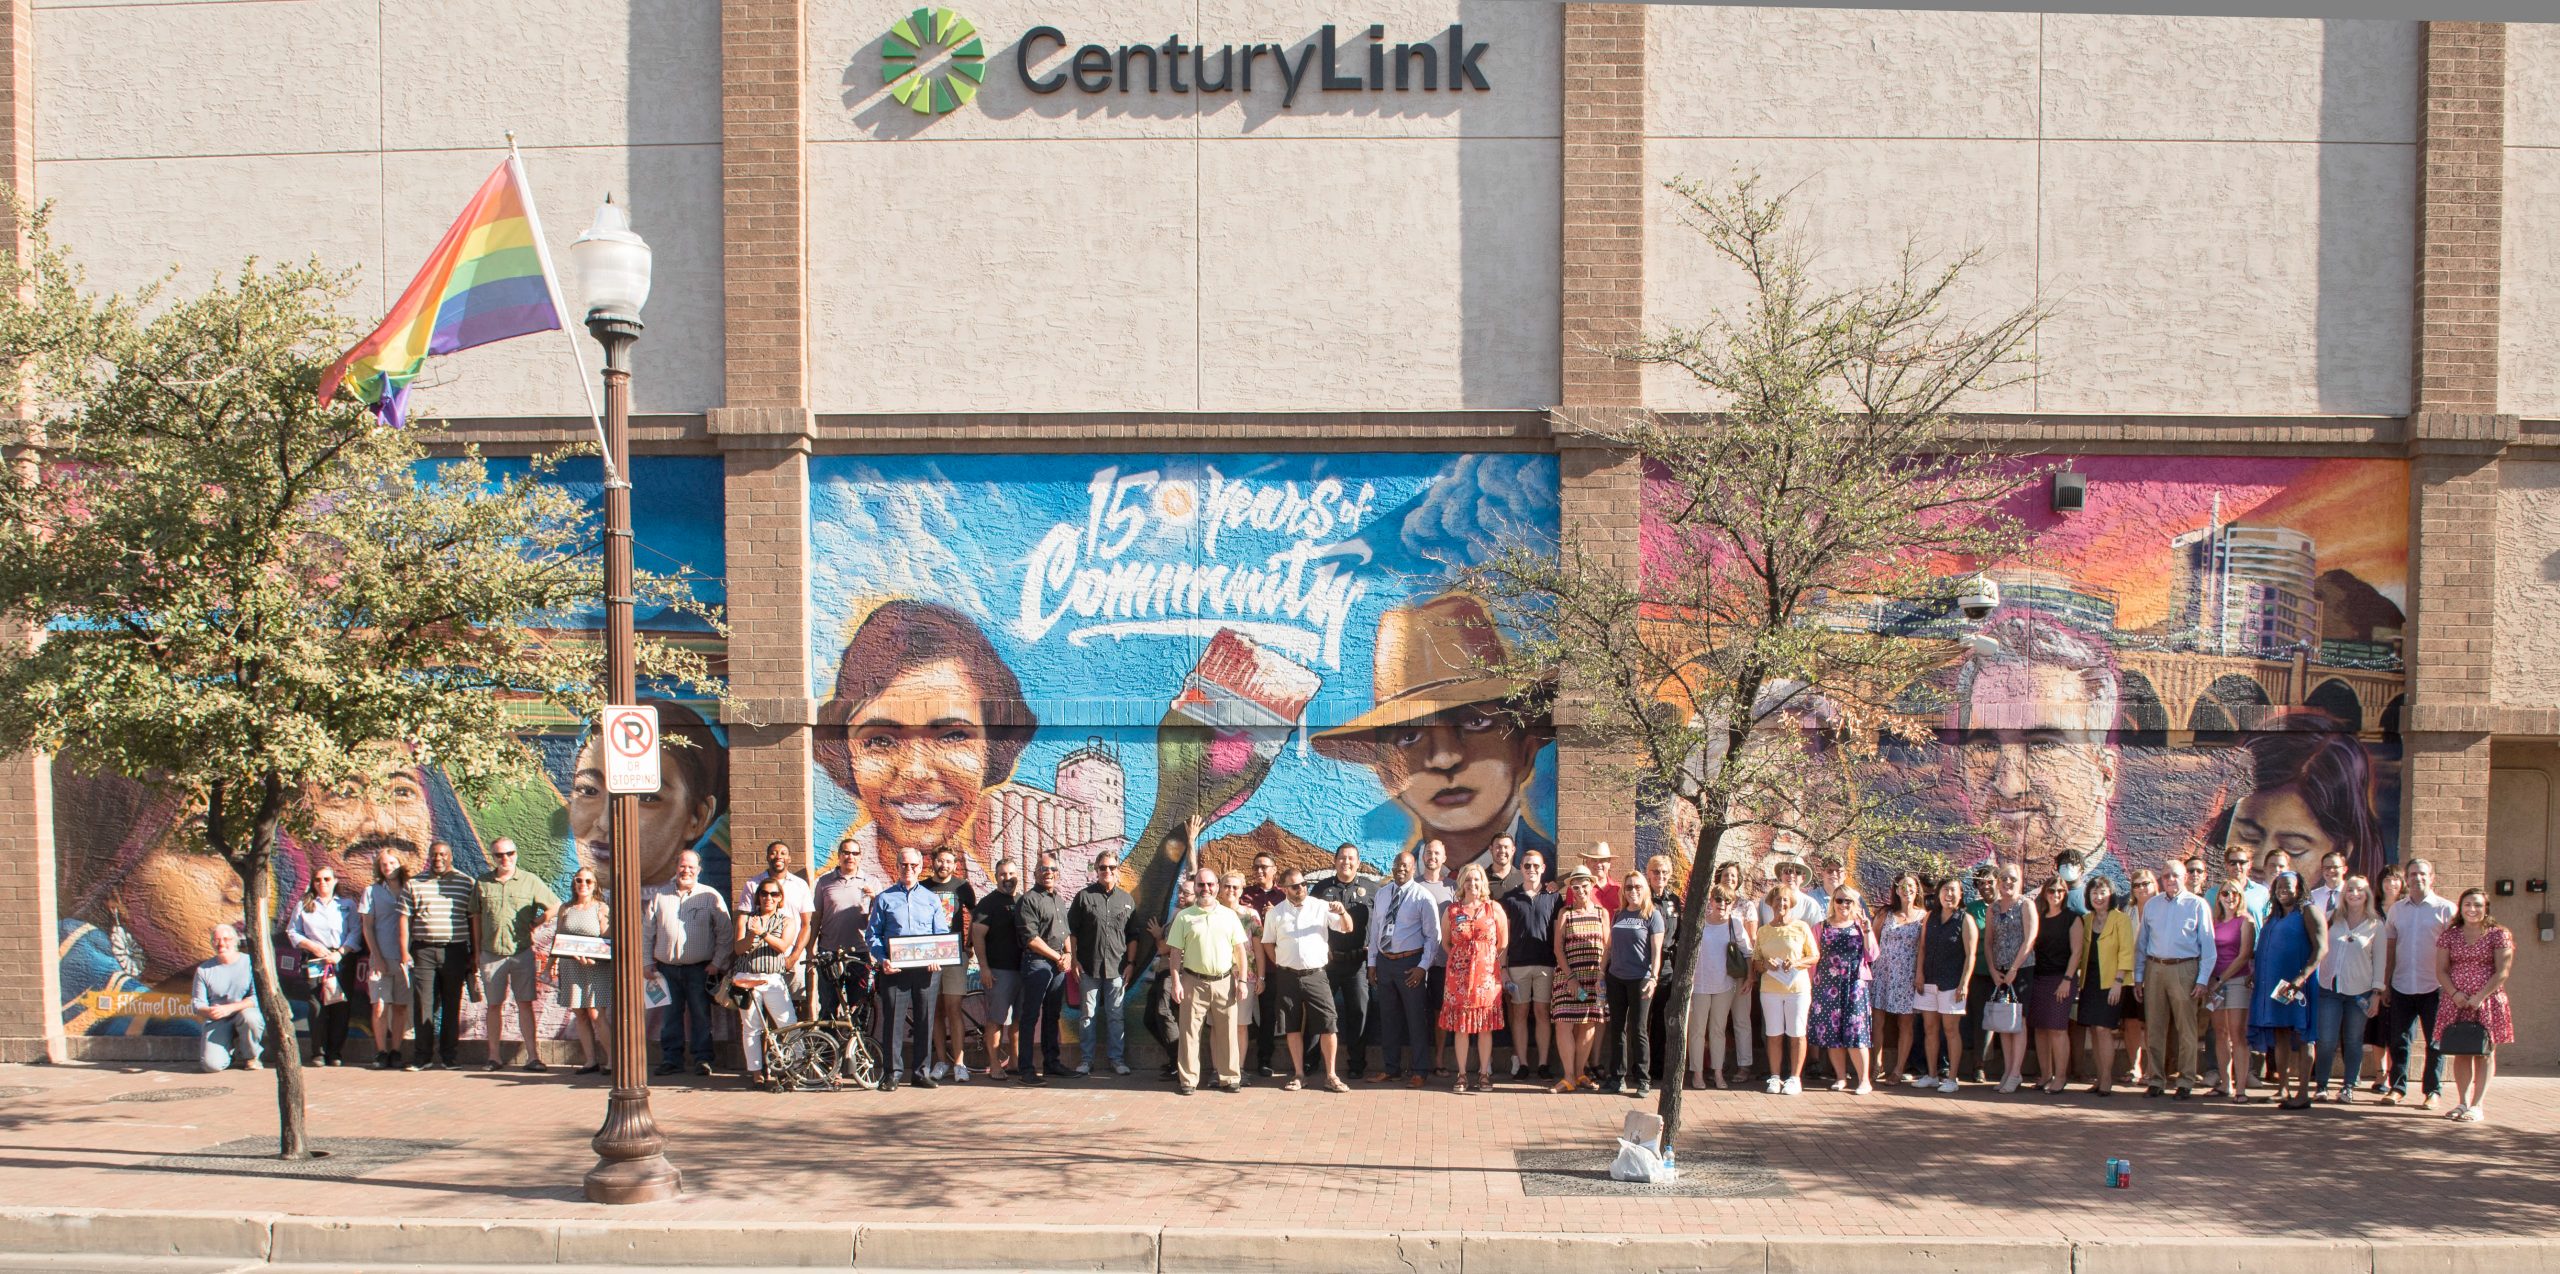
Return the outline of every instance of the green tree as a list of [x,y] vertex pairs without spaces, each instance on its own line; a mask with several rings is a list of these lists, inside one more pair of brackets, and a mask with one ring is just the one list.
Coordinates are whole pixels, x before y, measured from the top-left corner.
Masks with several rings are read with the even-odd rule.
[[[385,743],[405,745],[467,792],[540,775],[510,707],[538,700],[584,715],[594,710],[602,654],[593,642],[540,625],[598,596],[602,575],[586,508],[540,473],[497,481],[474,454],[431,465],[418,434],[382,428],[362,407],[316,401],[320,374],[355,333],[339,315],[348,277],[313,265],[245,268],[187,297],[158,284],[131,297],[94,294],[34,213],[20,255],[0,264],[0,363],[8,408],[0,432],[12,462],[0,471],[0,617],[18,636],[0,647],[0,749],[49,751],[81,771],[120,773],[180,796],[202,815],[201,843],[243,878],[257,1001],[274,1041],[283,1157],[307,1154],[299,1053],[273,950],[277,841],[303,817],[302,793],[378,782]],[[644,670],[708,686],[704,661],[681,648],[643,643]],[[690,607],[690,581],[658,576],[641,583],[648,600]]]
[[[1559,554],[1513,545],[1465,574],[1522,636],[1501,673],[1524,682],[1553,669],[1564,687],[1558,718],[1598,748],[1602,772],[1643,792],[1651,818],[1696,824],[1681,914],[1699,917],[1719,850],[1734,833],[1782,834],[1809,846],[1856,844],[1886,858],[1919,827],[1870,763],[1883,740],[1916,735],[1930,725],[1914,693],[1962,647],[1893,633],[1883,620],[1897,603],[1931,606],[1951,599],[1951,573],[2016,552],[2020,528],[1996,506],[2036,476],[2032,467],[1965,447],[1949,413],[1960,401],[2024,378],[2041,309],[2031,306],[1968,324],[1950,314],[1976,253],[1934,262],[1913,248],[1882,278],[1841,288],[1819,285],[1786,199],[1745,178],[1719,185],[1671,181],[1686,222],[1744,282],[1739,302],[1701,325],[1657,331],[1618,356],[1686,371],[1719,405],[1694,421],[1635,411],[1575,425],[1645,466],[1647,534],[1640,568],[1570,544]],[[1697,943],[1684,940],[1672,956],[1661,1112],[1667,1144],[1679,1131],[1689,995],[1696,978]]]

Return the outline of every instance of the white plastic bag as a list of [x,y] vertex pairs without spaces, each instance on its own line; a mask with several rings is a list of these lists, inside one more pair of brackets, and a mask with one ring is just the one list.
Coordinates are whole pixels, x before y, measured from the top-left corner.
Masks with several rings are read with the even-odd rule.
[[1612,1179],[1649,1184],[1667,1184],[1674,1180],[1674,1170],[1653,1147],[1639,1142],[1622,1138],[1618,1140],[1619,1151],[1611,1169]]

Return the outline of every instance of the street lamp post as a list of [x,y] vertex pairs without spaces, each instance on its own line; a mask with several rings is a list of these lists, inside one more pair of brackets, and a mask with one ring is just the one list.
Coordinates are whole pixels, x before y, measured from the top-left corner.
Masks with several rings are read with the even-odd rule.
[[[644,328],[638,316],[649,292],[651,252],[631,229],[624,209],[607,198],[594,223],[569,249],[590,303],[585,324],[604,352],[605,486],[606,700],[612,704],[635,703],[633,539],[629,480],[629,349]],[[641,969],[646,943],[638,866],[631,842],[638,797],[619,793],[609,798],[610,923],[615,949],[612,970],[611,1093],[603,1124],[592,1140],[600,1161],[585,1175],[585,1197],[599,1203],[630,1204],[670,1200],[681,1191],[681,1175],[663,1154],[665,1140],[650,1109]]]

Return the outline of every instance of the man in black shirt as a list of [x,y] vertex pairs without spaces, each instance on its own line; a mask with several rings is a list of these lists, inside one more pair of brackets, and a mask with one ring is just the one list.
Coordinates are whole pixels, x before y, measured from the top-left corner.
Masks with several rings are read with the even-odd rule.
[[1106,850],[1093,861],[1094,879],[1075,896],[1067,918],[1082,991],[1084,1057],[1073,1073],[1081,1078],[1102,1064],[1106,1053],[1114,1074],[1126,1075],[1125,1004],[1127,986],[1137,971],[1136,947],[1131,930],[1135,907],[1134,895],[1119,885],[1119,866],[1116,855]]
[[947,845],[932,852],[932,873],[921,882],[942,899],[948,931],[960,937],[961,957],[958,963],[939,967],[935,980],[935,1020],[940,1029],[926,1032],[932,1049],[934,1077],[966,1082],[968,1074],[963,1055],[966,1022],[962,1004],[968,988],[967,967],[975,953],[972,941],[978,894],[960,867],[961,858],[957,850]]
[[[1059,864],[1055,854],[1043,854],[1037,863],[1033,888],[1020,896],[1014,911],[1021,959],[1020,996],[1016,1010],[1017,1032],[1022,1040],[1020,1074],[1023,1083],[1036,1085],[1065,1072],[1059,1039],[1066,969],[1072,958],[1073,943],[1068,925],[1066,900],[1058,894]],[[1041,1051],[1036,1066],[1030,1052],[1035,1040]]]
[[1553,927],[1562,900],[1560,894],[1545,891],[1546,858],[1533,850],[1521,856],[1517,868],[1519,883],[1498,897],[1506,913],[1508,936],[1506,959],[1514,992],[1508,995],[1513,1078],[1518,1079],[1533,1065],[1539,1078],[1553,1077],[1553,1024],[1550,1012],[1554,974]]
[[1309,894],[1341,907],[1352,919],[1351,931],[1332,933],[1327,972],[1339,1019],[1340,1073],[1357,1076],[1365,1073],[1370,996],[1370,984],[1366,975],[1365,935],[1368,931],[1376,887],[1376,879],[1362,877],[1359,848],[1346,843],[1337,850],[1333,875],[1312,882]]
[[975,938],[985,995],[987,1077],[1001,1079],[1020,1071],[1017,1049],[1021,1022],[1017,1013],[1022,975],[1022,950],[1015,912],[1020,898],[1018,868],[1011,858],[999,858],[994,867],[994,889],[979,897],[974,908]]

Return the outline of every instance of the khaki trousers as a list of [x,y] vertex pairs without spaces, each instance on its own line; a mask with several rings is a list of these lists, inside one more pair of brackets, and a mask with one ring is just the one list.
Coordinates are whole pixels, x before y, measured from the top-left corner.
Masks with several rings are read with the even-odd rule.
[[[2194,997],[2196,959],[2168,960],[2154,958],[2145,962],[2144,1003],[2147,1042],[2154,1070],[2151,1084],[2157,1086],[2202,1084],[2199,1061],[2199,1007]],[[2175,1043],[2175,1080],[2171,1080],[2171,1043]]]
[[1230,1084],[1241,1083],[1235,973],[1213,978],[1182,969],[1178,974],[1183,998],[1179,1008],[1180,1043],[1176,1060],[1177,1077],[1182,1084],[1197,1087],[1201,1082],[1200,1049],[1204,1023],[1210,1034],[1212,1054],[1219,1082]]

